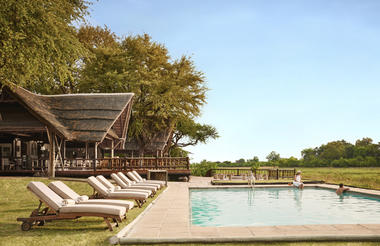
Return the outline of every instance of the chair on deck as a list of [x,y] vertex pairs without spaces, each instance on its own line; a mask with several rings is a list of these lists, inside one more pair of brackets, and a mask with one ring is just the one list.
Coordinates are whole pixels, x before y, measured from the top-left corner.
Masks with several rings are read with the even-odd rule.
[[[38,208],[34,210],[28,218],[17,218],[17,221],[22,221],[21,229],[24,231],[30,230],[32,226],[36,224],[40,226],[44,225],[46,221],[68,219],[76,219],[83,216],[102,217],[106,223],[110,231],[113,231],[113,226],[108,219],[112,219],[118,227],[118,222],[120,222],[125,215],[126,211],[125,207],[107,205],[91,204],[75,204],[75,201],[70,199],[63,199],[42,182],[36,182],[32,181],[27,186],[28,189],[39,198],[40,202]],[[48,207],[41,209],[42,204],[44,204]]]
[[147,192],[141,193],[143,192],[122,191],[115,191],[113,188],[109,189],[93,176],[92,176],[88,178],[88,183],[93,187],[94,191],[94,197],[98,198],[113,199],[130,199],[135,200],[138,206],[140,207],[145,203],[147,198],[149,196]]
[[131,180],[121,172],[118,172],[117,174],[120,179],[125,183],[136,185],[143,186],[153,186],[157,188],[157,189],[161,189],[161,184],[150,183],[144,182],[137,182],[133,180]]
[[138,183],[142,182],[147,183],[160,184],[161,187],[165,186],[166,182],[165,181],[155,180],[147,180],[143,178],[135,171],[132,171],[127,173],[128,177],[130,177],[134,181]]
[[152,197],[153,196],[153,192],[149,190],[138,189],[136,188],[123,189],[119,186],[115,186],[108,180],[103,176],[102,175],[98,175],[96,178],[106,187],[108,188],[106,189],[111,189],[117,192],[121,192],[126,191],[126,192],[130,191],[135,192],[147,193],[148,195],[148,196]]
[[113,173],[112,172],[111,177],[116,183],[119,186],[123,189],[136,189],[147,190],[151,191],[154,196],[158,188],[156,186],[148,185],[140,185],[134,184],[128,179],[129,182],[124,182],[117,174]]
[[134,202],[132,201],[117,200],[103,199],[89,199],[89,197],[85,195],[81,196],[74,191],[69,187],[67,185],[60,181],[54,181],[49,184],[48,187],[61,197],[64,199],[70,199],[74,200],[77,204],[92,204],[111,205],[125,207],[127,211],[128,210],[133,208],[134,206]]

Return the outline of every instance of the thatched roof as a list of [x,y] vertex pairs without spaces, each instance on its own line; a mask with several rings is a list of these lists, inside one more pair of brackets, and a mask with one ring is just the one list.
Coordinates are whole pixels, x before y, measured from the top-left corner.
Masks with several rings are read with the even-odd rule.
[[17,86],[11,88],[7,87],[3,88],[32,114],[42,122],[57,131],[69,141],[92,142],[102,142],[108,133],[112,137],[118,136],[120,138],[125,138],[126,134],[126,127],[128,123],[130,115],[130,109],[134,93],[82,94],[48,95],[40,95],[36,94]]
[[[171,135],[171,129],[168,128],[158,133],[155,138],[152,139],[151,143],[150,143],[145,146],[144,153],[150,153],[154,154],[158,151],[163,151],[165,148],[168,142]],[[128,151],[139,151],[139,147],[136,140],[132,138],[133,139],[128,139],[125,145],[125,149]]]

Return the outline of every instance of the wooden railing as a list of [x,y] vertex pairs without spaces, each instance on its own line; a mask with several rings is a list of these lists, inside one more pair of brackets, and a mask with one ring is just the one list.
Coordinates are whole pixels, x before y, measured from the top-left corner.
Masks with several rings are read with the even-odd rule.
[[163,169],[167,170],[184,169],[189,170],[190,166],[189,157],[125,157],[121,158],[100,158],[96,159],[96,166],[94,166],[94,159],[65,159],[63,166],[61,161],[56,161],[56,170],[66,170],[120,170],[143,169],[151,169],[155,170]]
[[253,170],[249,167],[228,167],[224,168],[220,168],[210,169],[207,174],[207,176],[213,176],[217,174],[227,175],[238,176],[247,176],[251,174],[252,171],[256,179],[260,180],[261,179],[276,179],[293,178],[296,172],[296,170],[295,169],[285,168],[261,168]]

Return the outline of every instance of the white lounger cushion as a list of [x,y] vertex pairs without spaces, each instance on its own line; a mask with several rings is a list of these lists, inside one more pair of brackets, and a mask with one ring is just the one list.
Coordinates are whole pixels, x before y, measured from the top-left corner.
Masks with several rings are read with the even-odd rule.
[[131,210],[134,206],[134,202],[132,201],[121,200],[105,199],[89,199],[89,200],[81,202],[78,203],[81,204],[93,204],[104,205],[108,205],[124,207],[129,210],[130,208]]
[[126,209],[125,207],[113,206],[109,205],[89,204],[77,204],[75,205],[71,205],[65,206],[60,208],[59,213],[99,213],[103,214],[112,215],[122,216],[126,213]]
[[48,187],[43,183],[41,182],[36,181],[32,181],[27,185],[28,189],[32,191],[36,196],[46,203],[50,207],[56,211],[57,211],[61,208],[63,203],[63,199],[55,193]]
[[131,189],[148,190],[152,192],[156,192],[157,188],[158,187],[153,186],[137,185],[139,184],[135,185],[134,184],[129,186],[122,181],[119,177],[119,176],[114,173],[112,175],[111,173],[111,178],[120,186],[124,189],[130,190]]
[[57,194],[63,198],[66,199],[71,199],[76,200],[81,196],[78,194],[62,182],[60,181],[55,181],[50,183],[49,182],[48,187],[51,189]]
[[60,213],[102,213],[110,215],[116,215],[123,216],[126,212],[126,207],[99,205],[87,205],[89,204],[83,205],[79,204],[62,206],[64,200],[55,193],[47,186],[44,183],[36,181],[32,181],[27,186],[39,199],[46,203],[50,207],[56,211]]
[[98,175],[96,178],[105,186],[107,187],[110,192],[136,192],[147,193],[149,197],[152,193],[152,191],[148,190],[139,189],[131,188],[121,189],[121,187],[119,186],[115,186],[103,176],[102,175]]
[[148,194],[146,193],[128,192],[112,192],[114,193],[110,193],[106,196],[109,198],[118,199],[131,199],[144,200],[148,198]]
[[117,174],[120,179],[126,183],[128,183],[130,185],[136,186],[134,185],[142,186],[155,187],[156,189],[160,189],[161,185],[160,184],[146,183],[141,183],[143,182],[138,183],[134,181],[132,181],[121,172],[118,172]]
[[133,199],[144,200],[149,197],[147,192],[141,193],[142,192],[118,191],[112,192],[108,191],[106,187],[98,180],[94,177],[92,176],[88,178],[88,183],[99,193],[103,196],[109,198],[129,199]]
[[109,205],[125,207],[127,209],[132,209],[134,206],[134,202],[132,201],[113,200],[107,199],[89,199],[89,197],[85,195],[80,196],[74,191],[61,181],[53,181],[55,182],[51,182],[48,186],[56,193],[63,198],[67,199],[71,199],[75,200],[77,204],[98,204]]
[[165,183],[160,182],[162,181],[157,181],[149,180],[147,181],[141,178],[141,176],[137,176],[136,173],[138,172],[134,171],[133,172],[129,172],[127,173],[128,177],[129,177],[135,181],[139,184],[142,183],[147,184],[151,184],[149,185],[155,184],[159,186],[161,188],[163,187]]
[[[127,177],[121,172],[118,172],[117,175],[125,182],[129,182],[130,184],[132,183],[133,185],[152,186],[156,187],[158,189],[162,188],[160,184],[156,184],[144,182],[137,182],[133,179],[136,179],[132,173],[127,173],[127,175],[133,180],[131,180]],[[132,177],[129,175],[133,175]]]
[[156,183],[160,184],[161,185],[165,185],[166,183],[165,181],[159,180],[147,180],[142,178],[136,171],[132,171],[133,174],[143,182]]
[[88,178],[88,183],[100,194],[104,196],[108,196],[107,195],[109,192],[107,187],[106,187],[99,181],[93,176],[89,177]]

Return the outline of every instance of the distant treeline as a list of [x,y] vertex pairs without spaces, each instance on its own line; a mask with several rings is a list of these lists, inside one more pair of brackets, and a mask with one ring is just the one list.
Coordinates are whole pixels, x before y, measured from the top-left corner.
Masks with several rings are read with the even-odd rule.
[[375,144],[371,138],[358,139],[354,144],[347,142],[344,140],[328,142],[328,143],[315,148],[308,148],[301,151],[301,160],[294,157],[286,158],[281,158],[279,154],[273,151],[266,157],[267,161],[260,161],[258,157],[246,160],[242,158],[234,162],[228,161],[218,162],[212,162],[205,160],[199,163],[195,163],[191,165],[192,174],[195,175],[204,176],[208,169],[223,167],[251,167],[256,168],[260,166],[296,167],[380,167],[380,143]]

